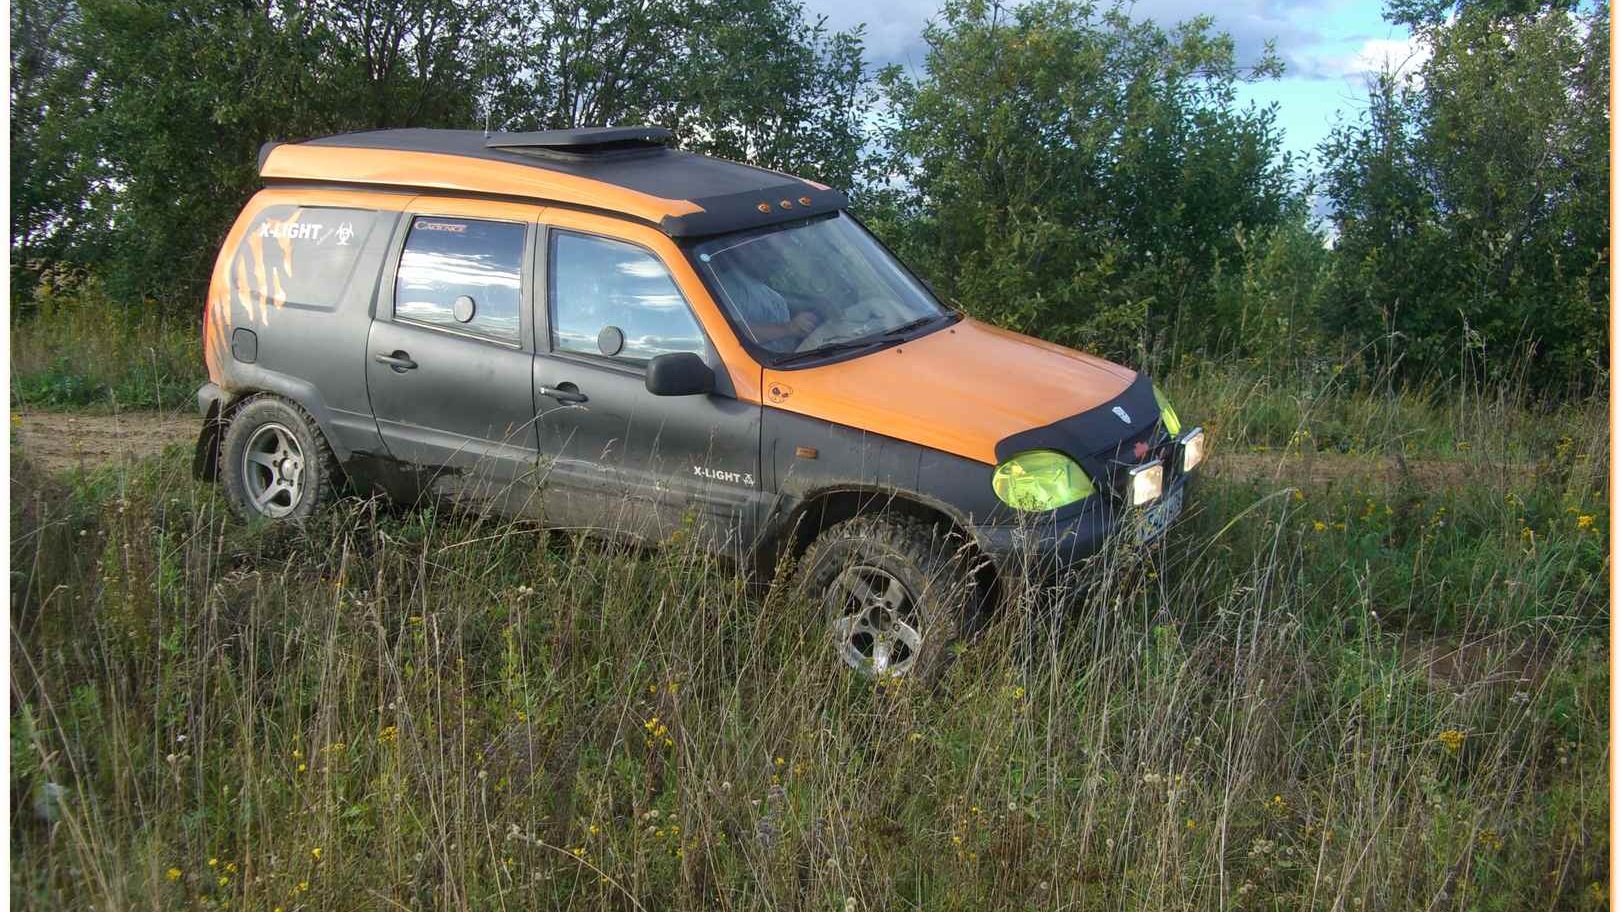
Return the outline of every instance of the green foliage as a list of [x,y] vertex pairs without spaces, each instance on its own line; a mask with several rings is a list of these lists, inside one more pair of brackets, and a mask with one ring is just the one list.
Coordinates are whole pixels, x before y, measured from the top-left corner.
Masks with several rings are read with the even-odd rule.
[[1265,230],[1284,219],[1291,193],[1270,110],[1238,109],[1232,97],[1238,80],[1276,71],[1270,58],[1248,75],[1235,64],[1231,39],[1212,31],[1209,19],[1196,19],[1168,32],[1117,7],[1101,14],[1088,5],[1050,0],[1013,8],[979,2],[952,2],[924,33],[930,49],[920,78],[891,68],[880,79],[893,119],[884,136],[891,152],[886,176],[903,184],[877,190],[870,204],[897,244],[949,296],[971,312],[1053,340],[1138,359],[1175,326],[1192,333],[1203,321],[1183,320],[1207,302],[1215,264],[1238,256],[1240,229]]
[[43,194],[24,223],[12,222],[20,248],[44,247],[100,269],[114,294],[127,301],[159,294],[199,302],[219,242],[256,180],[257,151],[264,141],[392,124],[470,124],[491,4],[436,4],[428,0],[351,9],[342,4],[277,7],[256,4],[152,3],[145,0],[84,0],[55,28],[29,34],[26,54],[44,61],[32,102],[36,122],[13,126],[13,146],[33,135],[59,137],[70,153],[58,161],[25,162],[24,181],[48,187],[64,181],[83,195]]
[[[1607,384],[1609,7],[1493,0],[1402,0],[1389,10],[1431,54],[1415,71],[1376,79],[1365,112],[1323,144],[1322,191],[1333,206],[1329,249],[1307,213],[1314,187],[1294,177],[1271,111],[1237,104],[1238,84],[1281,72],[1271,54],[1246,69],[1207,16],[1168,29],[1134,17],[1131,8],[1047,0],[1015,5],[952,0],[929,26],[923,72],[868,72],[860,31],[832,32],[794,0],[523,0],[400,0],[363,4],[158,4],[148,0],[22,0],[12,6],[13,299],[27,301],[45,272],[64,262],[94,272],[115,302],[195,313],[220,237],[256,182],[256,155],[262,141],[387,126],[538,128],[645,121],[673,127],[682,146],[851,187],[863,217],[945,296],[976,316],[1156,370],[1194,359],[1242,359],[1306,377],[1339,363],[1356,382],[1502,381],[1557,394],[1589,394]],[[67,372],[41,387],[52,400],[83,399]]]
[[643,122],[670,126],[687,149],[801,174],[845,188],[854,184],[865,140],[860,119],[871,103],[870,81],[862,55],[861,31],[830,32],[822,20],[808,20],[801,4],[792,0],[666,0],[632,4],[597,1],[584,3],[534,3],[514,13],[521,28],[509,39],[521,72],[495,88],[491,106],[494,126],[516,130]]
[[535,128],[645,120],[675,126],[693,147],[850,184],[862,141],[857,127],[867,86],[859,33],[831,33],[788,0],[658,0],[640,4],[406,0],[384,3],[176,4],[136,0],[24,0],[13,8],[13,179],[14,293],[24,298],[46,264],[61,259],[95,267],[120,300],[161,299],[193,312],[202,296],[219,242],[257,181],[257,152],[265,141],[386,127]]
[[1415,34],[1433,51],[1429,60],[1413,74],[1385,73],[1374,85],[1364,119],[1339,128],[1321,149],[1327,162],[1326,189],[1334,204],[1338,239],[1329,289],[1323,300],[1324,329],[1354,346],[1385,337],[1390,361],[1399,357],[1408,375],[1498,376],[1501,368],[1529,355],[1538,362],[1533,382],[1543,389],[1578,392],[1602,386],[1607,353],[1608,261],[1608,6],[1577,12],[1514,13],[1466,4],[1454,19],[1418,21]]
[[191,405],[194,392],[205,377],[201,359],[200,326],[195,316],[170,316],[150,302],[126,306],[109,301],[98,279],[55,268],[35,287],[32,305],[26,314],[13,320],[10,349],[12,408],[172,409]]

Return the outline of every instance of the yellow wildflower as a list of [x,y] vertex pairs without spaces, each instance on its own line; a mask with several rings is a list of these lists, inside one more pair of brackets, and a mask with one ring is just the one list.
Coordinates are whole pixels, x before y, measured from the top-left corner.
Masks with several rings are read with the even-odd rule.
[[207,862],[209,867],[216,867],[218,864],[218,859],[214,857],[210,857]]
[[1319,520],[1313,523],[1314,532],[1315,531],[1320,533],[1326,531],[1327,526],[1323,521]]
[[311,851],[312,858],[317,861],[321,860],[322,850],[320,847],[314,847]]
[[177,881],[182,877],[182,871],[178,868],[172,867],[166,871],[166,875],[167,879],[172,882]]
[[391,725],[382,729],[377,736],[380,743],[391,744],[397,741],[398,731],[397,726]]
[[1457,753],[1461,748],[1466,738],[1466,732],[1458,729],[1447,729],[1437,734],[1437,740],[1450,752]]
[[1577,517],[1577,528],[1584,531],[1592,529],[1594,525],[1594,517],[1591,515],[1584,514]]

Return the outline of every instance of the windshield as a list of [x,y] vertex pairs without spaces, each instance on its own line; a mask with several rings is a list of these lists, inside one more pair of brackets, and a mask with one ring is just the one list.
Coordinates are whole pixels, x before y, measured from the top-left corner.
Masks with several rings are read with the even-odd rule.
[[854,219],[842,212],[832,217],[715,238],[693,248],[696,262],[741,332],[758,347],[786,356],[855,342],[938,321],[951,314]]

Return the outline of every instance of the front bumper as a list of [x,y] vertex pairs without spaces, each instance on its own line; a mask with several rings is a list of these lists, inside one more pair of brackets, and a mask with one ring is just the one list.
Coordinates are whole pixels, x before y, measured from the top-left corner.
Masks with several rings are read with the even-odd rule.
[[1188,486],[1198,472],[1181,474],[1170,480],[1161,498],[1143,507],[1129,507],[1114,501],[1100,501],[1065,517],[1045,516],[1012,523],[973,526],[971,530],[979,546],[995,565],[1000,578],[1042,583],[1055,579],[1097,553],[1117,534],[1130,535],[1134,543],[1146,545],[1158,540],[1176,517],[1170,517],[1145,538],[1142,524],[1148,511],[1167,503],[1185,504]]

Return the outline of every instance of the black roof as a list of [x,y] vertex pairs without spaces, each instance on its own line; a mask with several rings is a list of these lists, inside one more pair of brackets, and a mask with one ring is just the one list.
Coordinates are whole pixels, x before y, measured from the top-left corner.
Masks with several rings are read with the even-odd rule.
[[[844,209],[849,203],[842,191],[820,189],[802,180],[773,171],[665,147],[670,132],[658,127],[620,127],[485,135],[482,131],[409,128],[344,134],[310,140],[302,145],[422,152],[469,157],[552,170],[667,199],[691,201],[705,211],[682,216],[665,216],[658,226],[672,237],[692,237],[735,231]],[[261,166],[268,153],[269,145],[261,155]]]

